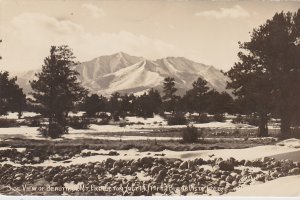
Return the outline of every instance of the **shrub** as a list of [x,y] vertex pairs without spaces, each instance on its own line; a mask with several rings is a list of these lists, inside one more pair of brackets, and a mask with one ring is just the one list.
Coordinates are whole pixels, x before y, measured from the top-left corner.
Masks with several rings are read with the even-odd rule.
[[108,125],[110,121],[109,119],[103,118],[105,119],[100,119],[102,120],[96,123],[99,125]]
[[259,125],[259,121],[260,121],[258,116],[252,115],[248,116],[247,116],[245,120],[247,124],[255,126],[258,126]]
[[239,116],[238,114],[236,118],[232,120],[232,123],[239,124],[244,123],[243,117],[239,114]]
[[33,119],[29,119],[28,122],[28,126],[31,127],[37,127],[41,126],[41,119],[35,118],[31,118]]
[[186,118],[182,115],[177,115],[169,117],[167,121],[168,123],[168,125],[186,125],[187,123],[187,122]]
[[1,119],[0,117],[0,128],[1,128],[16,127],[17,125],[17,123],[15,119]]
[[188,126],[183,130],[182,135],[182,139],[184,143],[192,143],[197,142],[199,136],[197,128],[196,128],[193,126]]
[[225,118],[224,114],[215,114],[214,116],[214,120],[218,122],[225,122]]
[[42,135],[46,137],[57,138],[64,134],[68,133],[68,128],[56,122],[52,122],[52,124],[51,125],[47,124],[42,125],[38,130]]
[[74,116],[76,117],[71,117],[69,120],[69,126],[75,129],[88,129],[89,127],[90,121],[85,117],[84,116],[80,117]]
[[210,121],[209,116],[208,118],[207,114],[200,114],[197,119],[197,122],[200,123],[209,123]]
[[116,114],[113,115],[113,120],[116,122],[120,121],[120,116]]

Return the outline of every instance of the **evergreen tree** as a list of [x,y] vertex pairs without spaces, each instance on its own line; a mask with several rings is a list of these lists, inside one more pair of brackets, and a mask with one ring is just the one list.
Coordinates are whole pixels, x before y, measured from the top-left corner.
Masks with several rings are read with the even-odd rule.
[[297,93],[300,89],[300,46],[299,42],[300,34],[300,9],[295,13],[276,13],[273,18],[258,28],[253,30],[251,37],[251,41],[239,45],[243,51],[238,54],[241,61],[235,64],[233,68],[228,73],[231,80],[228,86],[234,89],[236,94],[241,98],[245,98],[249,101],[256,105],[256,110],[261,118],[260,132],[263,128],[263,132],[259,135],[265,136],[266,131],[267,115],[271,111],[272,103],[277,110],[281,119],[281,133],[283,137],[289,137],[291,132],[291,123],[295,112],[295,108],[299,104],[300,100]]
[[6,71],[2,72],[0,70],[0,115],[6,115],[8,111],[16,112],[20,113],[18,115],[20,119],[23,110],[24,110],[26,102],[26,96],[16,82],[17,78],[18,77],[10,78],[9,77],[9,72]]
[[207,111],[208,103],[208,94],[209,88],[207,85],[207,81],[206,81],[199,77],[196,81],[194,81],[192,85],[194,87],[190,90],[188,90],[183,98],[186,106],[185,106],[189,112],[196,112],[200,114],[205,111]]
[[93,117],[95,116],[97,112],[105,111],[107,103],[107,101],[106,97],[102,96],[103,95],[99,96],[96,94],[92,94],[92,95],[87,97],[84,102],[82,106],[82,110],[85,111],[87,116],[89,117]]
[[136,109],[136,113],[138,116],[147,117],[153,117],[154,112],[155,113],[159,113],[161,111],[162,101],[161,97],[158,91],[152,88],[148,93],[145,92],[144,94],[137,98],[136,105],[135,103]]
[[163,86],[163,92],[164,94],[162,98],[163,99],[164,109],[165,111],[174,112],[176,107],[176,104],[178,100],[178,96],[175,95],[177,89],[175,86],[175,79],[170,77],[168,77],[164,79]]
[[76,104],[83,101],[88,92],[80,84],[77,79],[78,72],[71,68],[75,63],[74,60],[75,58],[71,50],[68,46],[62,45],[64,46],[52,46],[50,50],[50,56],[46,57],[44,61],[44,65],[42,67],[42,72],[35,74],[37,79],[30,82],[31,86],[33,90],[32,94],[35,101],[40,107],[43,115],[49,118],[49,125],[44,133],[44,134],[53,138],[58,137],[62,134],[67,133],[66,120],[69,111],[73,110]]
[[119,92],[116,92],[112,94],[109,100],[109,109],[112,115],[118,117],[123,114],[122,113],[121,110],[122,98]]

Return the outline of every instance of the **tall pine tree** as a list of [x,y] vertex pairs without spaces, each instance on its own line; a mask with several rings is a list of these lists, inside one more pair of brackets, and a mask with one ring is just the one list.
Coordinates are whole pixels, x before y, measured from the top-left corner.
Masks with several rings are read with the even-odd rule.
[[44,134],[53,138],[58,137],[62,134],[67,133],[66,121],[68,112],[74,109],[76,104],[82,101],[87,94],[87,90],[85,90],[77,79],[78,72],[71,68],[71,67],[77,63],[74,61],[75,57],[71,49],[67,46],[52,46],[50,50],[50,56],[46,57],[40,73],[35,74],[36,80],[31,81],[30,83],[33,90],[32,94],[36,102],[40,107],[43,115],[49,118],[49,125]]

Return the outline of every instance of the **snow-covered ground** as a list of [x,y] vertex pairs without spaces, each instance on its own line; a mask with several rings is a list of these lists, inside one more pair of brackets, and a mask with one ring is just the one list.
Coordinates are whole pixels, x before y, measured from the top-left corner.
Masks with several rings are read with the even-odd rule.
[[[4,115],[0,116],[0,118],[13,119],[18,119],[18,113],[16,112],[12,112],[14,113],[9,112],[8,115]],[[30,117],[34,117],[40,115],[40,114],[33,112],[26,112],[22,113],[22,118]]]
[[[82,164],[90,162],[100,162],[108,158],[112,158],[116,160],[122,159],[127,160],[137,159],[149,156],[151,157],[172,158],[184,160],[192,160],[198,158],[209,159],[220,158],[227,159],[232,157],[238,160],[252,160],[259,159],[265,157],[271,157],[279,154],[293,152],[300,150],[298,146],[300,143],[299,139],[297,144],[295,141],[295,145],[270,145],[260,146],[242,149],[226,149],[208,150],[186,151],[177,151],[165,150],[158,152],[153,152],[149,151],[145,152],[140,152],[136,149],[124,150],[91,150],[85,149],[80,153],[88,153],[86,152],[97,153],[101,155],[98,155],[83,157],[79,154],[66,161],[59,161],[47,160],[42,163],[33,165],[37,166],[68,166],[76,164]],[[112,151],[116,151],[119,155],[108,155]],[[290,144],[289,140],[280,142],[282,144]],[[19,165],[20,164],[15,164],[10,161],[6,161],[7,164]]]
[[260,197],[264,196],[283,197],[293,197],[300,196],[300,185],[299,187],[300,179],[300,175],[296,176],[289,176],[280,178],[261,184],[252,185],[250,186],[237,189],[237,191],[226,194],[226,196],[253,196]]

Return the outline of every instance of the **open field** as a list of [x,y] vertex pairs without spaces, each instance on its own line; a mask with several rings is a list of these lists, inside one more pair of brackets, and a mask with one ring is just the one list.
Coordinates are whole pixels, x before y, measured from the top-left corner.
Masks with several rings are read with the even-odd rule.
[[[278,183],[282,183],[281,179],[287,176],[294,177],[300,174],[300,150],[300,141],[296,139],[281,141],[277,140],[278,128],[270,126],[270,137],[262,138],[256,138],[257,127],[244,124],[234,124],[229,121],[223,122],[213,122],[200,124],[194,123],[201,135],[197,142],[189,144],[183,143],[181,137],[182,131],[185,126],[181,125],[168,126],[165,120],[156,116],[155,118],[147,119],[127,118],[127,126],[117,124],[103,125],[91,124],[88,129],[77,129],[69,128],[69,133],[58,139],[46,138],[38,134],[38,127],[19,126],[15,127],[0,128],[0,193],[7,195],[209,195],[240,194],[244,192],[249,195],[244,188],[260,185],[278,178]],[[290,193],[297,193],[297,189]]]

